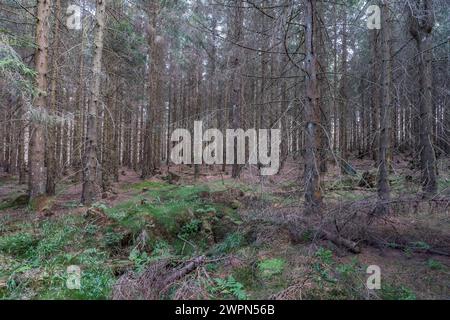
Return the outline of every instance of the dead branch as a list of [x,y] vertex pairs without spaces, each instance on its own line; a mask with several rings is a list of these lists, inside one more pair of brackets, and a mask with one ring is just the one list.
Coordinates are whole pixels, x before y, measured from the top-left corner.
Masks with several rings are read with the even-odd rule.
[[359,253],[362,251],[357,243],[350,240],[344,238],[339,235],[335,235],[327,231],[323,230],[316,230],[317,233],[322,237],[326,239],[331,241],[337,245],[344,247],[353,253]]
[[163,288],[165,288],[188,274],[193,271],[199,266],[203,264],[205,262],[206,258],[205,256],[199,256],[190,261],[190,262],[180,269],[177,270],[172,273],[164,280],[163,284]]

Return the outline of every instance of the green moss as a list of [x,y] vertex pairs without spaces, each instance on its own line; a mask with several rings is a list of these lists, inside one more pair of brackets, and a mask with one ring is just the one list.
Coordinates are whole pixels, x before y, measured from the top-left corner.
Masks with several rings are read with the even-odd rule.
[[135,233],[139,232],[145,228],[156,228],[159,233],[164,233],[175,238],[182,230],[185,225],[191,223],[195,217],[200,217],[214,211],[219,210],[201,197],[202,193],[209,191],[208,186],[202,185],[175,186],[162,182],[148,182],[146,181],[132,186],[131,188],[145,191],[131,200],[120,204],[115,207],[106,209],[106,213],[120,224]]

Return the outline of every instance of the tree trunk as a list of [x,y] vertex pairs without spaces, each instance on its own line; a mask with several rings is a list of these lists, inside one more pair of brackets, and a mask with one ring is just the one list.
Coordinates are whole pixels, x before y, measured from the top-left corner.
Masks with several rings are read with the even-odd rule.
[[348,65],[347,60],[348,56],[347,39],[347,13],[344,9],[343,16],[344,14],[344,21],[342,33],[342,55],[341,59],[342,61],[341,72],[342,74],[341,79],[339,96],[340,100],[339,133],[339,144],[341,163],[340,165],[342,174],[346,174],[349,173],[348,155],[348,130],[347,126],[348,120],[348,94],[347,67]]
[[[232,128],[236,130],[241,127],[241,119],[240,115],[242,106],[241,99],[242,79],[240,75],[241,57],[240,58],[238,47],[234,46],[232,50],[232,56],[230,61],[231,71],[230,115],[229,115]],[[232,31],[231,38],[234,43],[240,43],[242,40],[242,29],[244,18],[244,13],[242,7],[236,7],[232,13],[231,25]],[[237,163],[238,156],[237,155],[237,142],[234,145],[234,162],[232,166],[232,178],[239,178],[242,166]]]
[[376,168],[378,165],[378,146],[379,138],[378,134],[379,130],[380,97],[379,71],[380,63],[379,64],[380,59],[378,46],[379,32],[377,29],[374,29],[370,31],[371,40],[370,38],[371,55],[371,89],[372,87],[371,94],[372,92],[371,100],[372,120],[371,125],[372,132],[371,139],[371,152],[372,158]]
[[319,23],[317,23],[317,35],[313,41],[316,49],[318,72],[318,96],[321,98],[318,100],[320,113],[320,121],[322,125],[318,128],[318,132],[320,141],[320,149],[319,153],[320,157],[319,171],[323,174],[327,172],[328,151],[331,147],[331,141],[329,141],[330,124],[329,121],[329,111],[328,100],[325,98],[328,91],[327,75],[326,74],[328,64],[326,47],[324,41],[324,35],[325,31],[321,24],[325,24],[323,12],[324,12],[323,3],[318,1],[315,14]]
[[381,12],[382,11],[383,24],[382,27],[382,54],[383,58],[382,67],[382,72],[381,77],[383,82],[381,90],[382,90],[380,122],[379,151],[378,176],[378,190],[379,204],[377,209],[378,213],[384,214],[389,212],[390,188],[388,178],[388,154],[390,138],[389,134],[391,121],[390,120],[391,97],[392,75],[390,49],[391,34],[389,6],[383,0]]
[[320,177],[318,169],[319,161],[320,138],[318,133],[320,122],[320,116],[317,75],[317,62],[316,51],[314,45],[314,39],[316,35],[318,21],[315,16],[315,1],[309,0],[306,4],[307,8],[306,15],[306,84],[305,122],[305,153],[304,157],[305,165],[304,175],[305,203],[305,209],[306,213],[320,213],[322,202],[322,198],[320,182]]
[[103,34],[105,22],[105,16],[106,0],[96,0],[96,19],[94,45],[93,70],[93,82],[91,99],[87,116],[87,130],[85,142],[85,149],[83,171],[82,203],[86,205],[92,204],[95,200],[98,192],[99,162],[97,158],[97,143],[98,139],[97,134],[97,114],[100,104],[100,90],[103,44]]
[[79,181],[82,174],[78,173],[81,171],[82,163],[82,159],[84,152],[83,144],[84,118],[83,116],[85,107],[84,78],[84,61],[85,63],[84,54],[85,41],[84,32],[84,28],[82,23],[80,32],[81,34],[81,38],[80,57],[79,64],[78,85],[76,95],[76,107],[74,117],[74,124],[72,142],[71,164],[73,168],[74,172],[73,179],[75,181]]
[[149,85],[149,96],[145,134],[142,174],[143,179],[153,174],[156,168],[160,167],[161,155],[162,123],[162,116],[164,108],[162,86],[162,74],[164,67],[163,38],[159,33],[157,21],[160,9],[158,4],[154,3],[150,3],[147,8],[149,19],[151,19],[148,29],[148,41],[150,56],[149,77],[148,75]]
[[[59,40],[61,13],[61,0],[55,0],[55,9],[56,15],[55,19],[53,56],[52,67],[50,102],[50,108],[52,115],[56,114],[57,105],[57,82],[59,74],[58,71],[59,45]],[[54,195],[56,187],[56,180],[58,169],[58,165],[55,148],[57,141],[56,136],[57,124],[53,122],[48,124],[48,129],[47,146],[46,150],[47,154],[47,180],[46,191],[48,195]]]
[[45,143],[44,134],[45,127],[46,108],[48,60],[48,46],[49,20],[51,0],[38,0],[37,7],[37,14],[36,37],[37,48],[35,58],[35,62],[37,74],[36,84],[38,93],[36,98],[33,112],[31,118],[29,156],[29,191],[30,201],[40,196],[44,195],[46,187],[45,150]]
[[422,187],[425,198],[430,198],[437,193],[436,160],[432,140],[432,78],[432,38],[431,34],[434,24],[432,0],[417,0],[411,7],[409,18],[410,20],[410,33],[415,38],[417,46],[419,63],[420,101],[420,105],[419,109],[420,115],[420,155],[422,175]]

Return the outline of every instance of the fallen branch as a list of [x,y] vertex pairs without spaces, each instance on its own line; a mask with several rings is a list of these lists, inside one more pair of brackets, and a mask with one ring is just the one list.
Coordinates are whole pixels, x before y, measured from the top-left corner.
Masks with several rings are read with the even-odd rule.
[[319,235],[320,236],[326,239],[331,241],[337,245],[344,247],[353,253],[359,253],[362,251],[361,250],[359,246],[356,242],[343,238],[339,235],[335,235],[327,231],[323,230],[316,230],[316,231]]
[[199,266],[203,264],[205,262],[206,258],[205,256],[199,256],[190,261],[190,262],[180,269],[179,269],[175,271],[164,279],[163,288],[165,288],[170,285],[174,282],[188,274],[193,271]]
[[425,253],[450,257],[450,253],[438,250],[431,248],[415,248],[415,247],[408,244],[403,244],[391,242],[387,243],[388,242],[373,239],[371,240],[367,240],[364,242],[371,246],[375,246],[379,248],[382,247],[388,247],[394,249],[402,250],[410,248],[414,250],[415,251],[417,251]]

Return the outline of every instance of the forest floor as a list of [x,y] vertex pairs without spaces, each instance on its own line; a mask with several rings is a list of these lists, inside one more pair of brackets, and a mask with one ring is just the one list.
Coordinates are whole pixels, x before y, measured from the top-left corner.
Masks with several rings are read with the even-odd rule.
[[[420,200],[418,172],[409,169],[406,161],[396,157],[390,182],[392,190],[392,212],[386,217],[373,214],[376,198],[372,161],[352,160],[356,175],[341,176],[338,169],[332,165],[324,178],[324,209],[321,217],[303,216],[302,211],[303,197],[298,185],[302,180],[298,165],[288,161],[278,176],[260,178],[255,168],[245,169],[239,180],[232,180],[229,175],[218,170],[203,170],[198,180],[193,181],[193,169],[188,167],[171,168],[172,175],[167,175],[167,168],[159,175],[143,182],[135,172],[124,169],[111,191],[102,194],[102,199],[87,209],[79,203],[81,186],[67,178],[60,185],[56,196],[48,198],[32,207],[23,201],[27,186],[18,184],[14,177],[0,176],[0,299],[313,299],[450,299],[450,188],[449,163],[440,161],[439,195],[429,201]],[[368,290],[366,286],[368,265],[378,265],[381,271],[381,290]],[[79,289],[69,289],[66,284],[70,275],[67,268],[72,265],[81,267],[81,285]],[[331,237],[323,236],[323,230],[357,246],[358,250]]]

